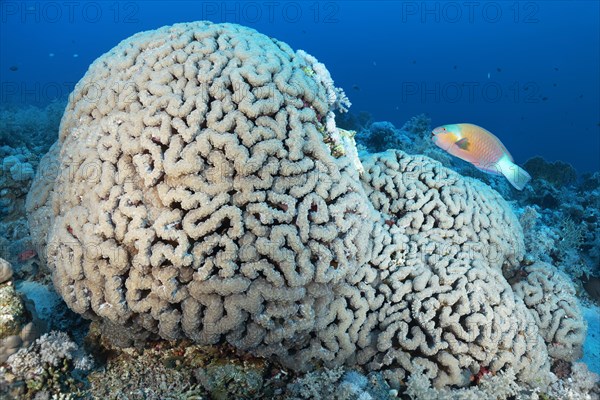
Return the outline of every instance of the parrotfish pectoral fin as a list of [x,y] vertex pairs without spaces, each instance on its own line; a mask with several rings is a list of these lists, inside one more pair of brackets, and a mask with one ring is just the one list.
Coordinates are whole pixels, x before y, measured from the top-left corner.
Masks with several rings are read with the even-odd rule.
[[501,174],[505,176],[511,185],[518,190],[522,190],[525,186],[531,179],[531,177],[524,169],[520,167],[510,160],[510,158],[505,156],[500,159],[496,165]]
[[468,150],[469,146],[469,142],[467,138],[463,138],[459,140],[454,144],[457,146],[457,147],[463,150]]

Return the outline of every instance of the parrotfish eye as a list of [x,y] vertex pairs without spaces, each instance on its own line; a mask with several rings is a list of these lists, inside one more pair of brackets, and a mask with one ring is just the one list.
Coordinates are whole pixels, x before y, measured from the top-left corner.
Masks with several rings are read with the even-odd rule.
[[447,133],[447,131],[445,127],[441,126],[436,128],[431,132],[432,134],[432,136],[438,135],[440,134]]

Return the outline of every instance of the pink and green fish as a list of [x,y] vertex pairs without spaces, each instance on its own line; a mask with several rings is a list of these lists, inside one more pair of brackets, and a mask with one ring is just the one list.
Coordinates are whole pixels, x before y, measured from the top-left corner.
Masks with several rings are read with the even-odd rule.
[[514,163],[512,156],[498,138],[486,129],[470,123],[460,123],[440,126],[432,130],[432,140],[438,147],[459,158],[471,163],[480,170],[492,174],[505,176],[512,186],[521,191],[531,178],[526,171]]

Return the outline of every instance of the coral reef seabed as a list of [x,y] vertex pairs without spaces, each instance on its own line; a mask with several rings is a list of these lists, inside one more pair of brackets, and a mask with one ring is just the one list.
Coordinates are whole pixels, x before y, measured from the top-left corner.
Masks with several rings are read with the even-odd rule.
[[[600,391],[600,172],[581,176],[568,164],[536,157],[523,164],[534,179],[519,193],[501,179],[484,173],[442,151],[430,142],[431,119],[425,113],[414,117],[398,129],[389,121],[374,121],[368,112],[349,113],[350,101],[322,63],[306,52],[240,25],[197,22],[169,26],[131,36],[94,62],[67,101],[38,106],[0,108],[0,397],[10,399],[507,399],[599,399]],[[86,101],[91,86],[100,88],[98,101]],[[113,87],[124,87],[127,92],[115,97]]]

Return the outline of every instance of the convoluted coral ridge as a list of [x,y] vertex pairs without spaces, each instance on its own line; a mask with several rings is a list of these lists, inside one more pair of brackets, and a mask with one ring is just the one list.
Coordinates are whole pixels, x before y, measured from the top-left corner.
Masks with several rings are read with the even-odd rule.
[[522,238],[515,234],[518,222],[504,201],[489,187],[464,178],[426,157],[410,156],[398,151],[387,151],[370,157],[364,161],[365,173],[363,179],[372,203],[395,225],[406,228],[392,235],[406,237],[395,239],[395,252],[384,259],[389,260],[389,266],[381,265],[378,289],[385,297],[378,310],[377,355],[369,365],[376,368],[389,367],[388,377],[397,380],[404,379],[404,371],[414,372],[418,365],[423,367],[437,386],[468,383],[470,376],[483,368],[494,372],[512,365],[524,381],[533,380],[539,371],[547,369],[547,353],[534,320],[520,298],[516,297],[501,272],[502,261],[513,264],[522,257]]
[[[475,179],[465,178],[425,156],[411,156],[399,151],[387,151],[371,157],[362,163],[367,171],[363,179],[370,201],[389,221],[404,228],[404,233],[410,236],[412,244],[427,243],[432,246],[441,245],[459,248],[465,255],[480,254],[484,256],[489,266],[496,269],[517,267],[523,256],[524,246],[522,231],[518,220],[504,199],[495,191]],[[444,251],[453,251],[449,248]]]
[[341,91],[333,89],[328,73],[317,79],[314,59],[294,52],[285,44],[238,25],[199,22],[176,25],[134,35],[94,62],[74,91],[62,121],[56,153],[59,169],[52,185],[36,182],[33,189],[45,195],[46,200],[28,200],[32,238],[44,247],[56,289],[75,312],[135,331],[143,329],[169,339],[186,337],[204,345],[226,341],[255,355],[272,357],[290,368],[307,370],[317,365],[357,364],[383,370],[397,384],[420,364],[436,386],[465,383],[483,368],[496,372],[511,366],[522,381],[532,381],[536,372],[546,372],[546,349],[532,316],[502,276],[503,269],[515,267],[522,256],[522,231],[506,203],[493,190],[448,170],[428,158],[408,156],[399,151],[375,155],[362,166],[351,141],[337,142],[332,112],[345,102]]
[[[91,318],[99,317],[121,324],[135,324],[169,339],[187,336],[201,343],[215,343],[224,338],[239,347],[277,354],[305,347],[318,327],[328,327],[332,346],[338,331],[331,325],[335,318],[328,306],[345,279],[366,263],[373,214],[353,166],[347,158],[336,159],[323,141],[320,120],[332,109],[326,88],[303,70],[303,61],[285,44],[238,25],[199,23],[177,25],[133,36],[97,60],[76,87],[61,123],[59,146],[60,171],[51,193],[42,183],[35,189],[50,194],[50,205],[30,199],[31,228],[35,231],[48,208],[53,210],[47,253],[57,290],[73,310]],[[348,338],[343,353],[316,340],[305,359],[346,359],[353,349]],[[45,235],[32,235],[42,243]]]
[[583,356],[583,346],[586,336],[587,326],[575,293],[574,285],[567,276],[551,265],[543,262],[537,262],[524,268],[527,277],[513,285],[516,295],[523,299],[527,307],[531,310],[542,335],[548,346],[548,351],[551,356],[568,361],[575,361]]

